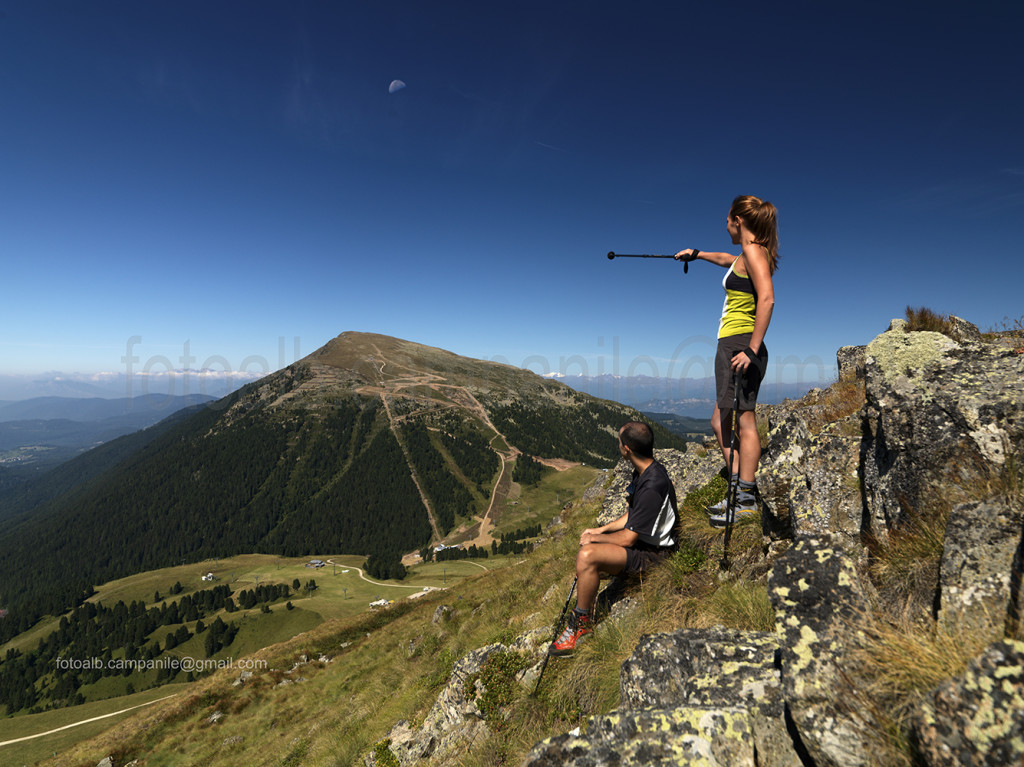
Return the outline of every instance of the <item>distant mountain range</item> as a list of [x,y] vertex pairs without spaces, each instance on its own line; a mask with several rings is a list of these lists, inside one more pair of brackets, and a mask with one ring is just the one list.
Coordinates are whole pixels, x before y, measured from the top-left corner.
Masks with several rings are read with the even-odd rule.
[[30,375],[0,374],[0,405],[22,400],[45,397],[118,399],[151,395],[170,397],[197,395],[220,398],[265,375],[265,373],[211,370],[159,370],[150,372],[136,371],[131,373],[119,372],[105,372],[89,374],[52,372]]
[[19,476],[58,464],[100,444],[153,425],[181,409],[213,401],[213,396],[194,394],[186,396],[147,395],[119,399],[44,397],[15,402],[0,404],[0,504],[3,498],[3,488],[12,485],[12,478],[2,476],[13,471]]
[[[618,460],[617,429],[624,421],[644,417],[632,408],[589,396],[523,369],[462,357],[440,349],[373,334],[344,333],[310,356],[246,386],[216,403],[183,411],[146,430],[117,439],[68,462],[22,488],[7,518],[0,509],[0,605],[10,610],[0,625],[0,643],[28,627],[43,614],[59,614],[90,592],[93,584],[166,565],[251,552],[298,556],[326,550],[365,555],[386,563],[464,529],[470,538],[486,530],[491,509],[502,509],[523,454],[555,465],[571,462],[610,467]],[[681,438],[654,424],[659,447],[683,447]]]
[[[645,376],[617,376],[609,374],[590,376],[549,374],[548,377],[589,395],[622,403],[645,412],[658,412],[705,419],[710,416],[715,404],[715,380],[711,378],[660,378]],[[816,381],[798,383],[763,382],[758,401],[768,404],[780,403],[785,399],[798,399],[812,388],[828,384]]]

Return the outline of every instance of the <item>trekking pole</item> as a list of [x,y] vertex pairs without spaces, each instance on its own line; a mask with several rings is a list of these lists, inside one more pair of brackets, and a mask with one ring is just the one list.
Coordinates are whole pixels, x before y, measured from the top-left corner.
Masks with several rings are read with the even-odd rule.
[[[647,258],[674,259],[675,255],[655,254],[621,254],[610,251],[607,255],[608,260],[612,260],[616,258]],[[683,258],[684,266],[684,274],[688,272],[689,261],[694,260],[698,251],[694,251],[694,255]]]
[[531,696],[536,697],[538,689],[549,659],[551,656],[551,648],[558,637],[562,622],[566,613],[578,580],[578,574],[574,579],[568,596],[562,611],[555,625],[554,634],[551,641],[548,646],[534,690]]
[[[729,570],[728,549],[732,525],[734,521],[738,487],[739,461],[735,461],[737,470],[733,472],[734,457],[738,448],[738,435],[737,431],[738,423],[739,392],[742,379],[742,373],[738,368],[734,373],[733,379],[734,393],[734,405],[731,416],[732,421],[731,430],[729,466],[729,485],[727,493],[726,521],[725,534],[723,546],[723,557],[720,563],[721,570]],[[737,480],[732,480],[735,475]]]

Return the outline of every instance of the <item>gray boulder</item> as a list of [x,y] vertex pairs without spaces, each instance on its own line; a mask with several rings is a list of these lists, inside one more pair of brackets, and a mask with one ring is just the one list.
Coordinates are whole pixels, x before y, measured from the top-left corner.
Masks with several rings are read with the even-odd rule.
[[866,349],[867,400],[863,474],[868,532],[883,538],[891,528],[906,521],[908,513],[925,512],[937,500],[957,498],[961,487],[969,486],[1002,469],[1008,454],[1024,446],[1024,419],[1020,418],[1024,403],[1024,357],[1001,344],[972,344],[961,346],[947,336],[931,332],[905,332],[901,329],[880,334]]
[[[688,443],[684,452],[672,449],[655,449],[655,458],[664,465],[676,491],[677,498],[680,503],[692,491],[704,486],[720,472],[724,465],[721,453],[716,444],[709,441],[704,444]],[[627,511],[625,491],[631,480],[632,466],[622,459],[611,472],[611,479],[605,495],[604,503],[596,524],[603,525],[619,517]]]
[[[474,696],[467,696],[465,681],[469,676],[480,671],[485,661],[493,654],[507,649],[503,644],[492,644],[468,653],[455,663],[448,683],[437,699],[420,727],[415,728],[405,721],[399,721],[386,737],[390,740],[389,749],[403,767],[414,765],[432,757],[443,757],[454,749],[485,735],[488,731],[484,716],[476,704]],[[371,754],[366,761],[369,766],[376,763]]]
[[863,378],[865,374],[866,356],[866,346],[845,346],[840,348],[837,352],[837,364],[838,378],[842,380],[849,377]]
[[947,523],[944,547],[940,568],[940,602],[938,620],[949,630],[954,631],[963,626],[981,627],[986,624],[1001,630],[1006,624],[1008,606],[1020,603],[1020,579],[1013,580],[1015,558],[1022,546],[1022,526],[1024,522],[1024,505],[1010,503],[1004,499],[996,498],[987,501],[962,504],[954,508]]
[[524,767],[618,767],[625,765],[695,765],[742,767],[756,767],[755,754],[752,742],[749,715],[742,709],[705,709],[684,707],[666,710],[649,709],[633,712],[619,712],[591,718],[585,735],[567,734],[548,739],[535,746],[524,762]]
[[851,767],[876,763],[862,723],[854,720],[843,696],[842,674],[851,639],[846,622],[867,605],[853,560],[843,549],[841,537],[801,538],[776,561],[769,578],[769,591],[776,614],[776,625],[780,640],[783,693],[802,744],[818,766]]
[[684,629],[670,633],[644,636],[621,670],[622,712],[650,707],[661,709],[675,708],[718,710],[726,712],[741,708],[746,711],[751,739],[761,767],[798,767],[801,763],[785,724],[785,710],[777,661],[779,641],[775,633],[749,632],[716,627],[708,630]]
[[983,340],[979,328],[974,324],[962,318],[951,315],[947,319],[950,327],[949,334],[951,338],[961,344],[974,343],[978,343]]
[[1024,642],[1002,641],[993,645],[983,655],[972,662],[962,677],[939,686],[927,699],[913,726],[919,750],[928,765],[955,767],[962,765],[1019,765],[1024,763]]
[[860,410],[815,432],[812,425],[818,406],[815,402],[818,395],[812,392],[800,402],[773,411],[773,417],[781,416],[781,422],[771,425],[768,445],[764,452],[758,474],[758,485],[763,502],[763,514],[766,530],[776,539],[836,533],[842,535],[850,547],[859,541],[863,515],[863,499],[860,480],[862,435]]
[[446,604],[442,604],[437,607],[432,617],[432,623],[435,625],[439,625],[450,622],[458,616],[458,611],[450,605]]

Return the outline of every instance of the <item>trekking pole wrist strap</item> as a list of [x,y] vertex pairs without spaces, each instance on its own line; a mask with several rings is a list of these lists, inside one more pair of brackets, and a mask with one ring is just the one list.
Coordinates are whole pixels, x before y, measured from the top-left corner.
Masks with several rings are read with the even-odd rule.
[[753,365],[763,374],[764,370],[762,361],[758,355],[748,346],[743,351],[748,357]]

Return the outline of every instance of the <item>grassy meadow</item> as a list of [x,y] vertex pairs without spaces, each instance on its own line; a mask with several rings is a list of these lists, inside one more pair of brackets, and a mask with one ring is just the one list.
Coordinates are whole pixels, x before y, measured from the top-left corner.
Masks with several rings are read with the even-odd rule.
[[[162,568],[101,584],[89,601],[109,605],[140,600],[149,608],[213,586],[229,584],[238,603],[237,592],[269,584],[300,584],[300,590],[269,605],[269,612],[256,608],[229,613],[222,611],[204,617],[206,626],[219,617],[240,627],[233,643],[212,656],[221,670],[190,683],[181,682],[181,674],[172,683],[156,686],[156,670],[136,670],[126,676],[107,676],[80,688],[86,704],[0,719],[0,761],[0,765],[31,764],[69,752],[77,742],[95,737],[125,719],[152,715],[142,707],[173,693],[176,698],[155,705],[177,705],[182,695],[203,687],[214,677],[237,679],[245,660],[264,656],[268,647],[287,647],[322,634],[327,626],[345,626],[375,617],[368,604],[384,598],[394,603],[385,613],[416,606],[415,614],[432,614],[438,603],[463,599],[456,593],[464,581],[523,562],[523,557],[505,556],[413,564],[402,581],[378,581],[362,574],[363,556],[324,553],[298,558],[251,554]],[[500,512],[495,537],[523,526],[549,522],[569,500],[578,496],[601,472],[586,466],[559,472],[550,471],[539,485],[527,488],[512,484],[512,502]],[[48,617],[0,649],[29,651],[57,626],[60,617]],[[201,633],[168,651],[177,658],[206,659]],[[151,637],[161,640],[181,625],[161,626]],[[150,764],[193,764],[192,758],[170,758]],[[326,563],[318,568],[307,566],[315,558]],[[373,669],[375,664],[362,658],[359,663]],[[170,594],[178,583],[183,588],[179,594]],[[315,590],[306,589],[309,580],[315,581]],[[202,579],[212,573],[213,581]]]

